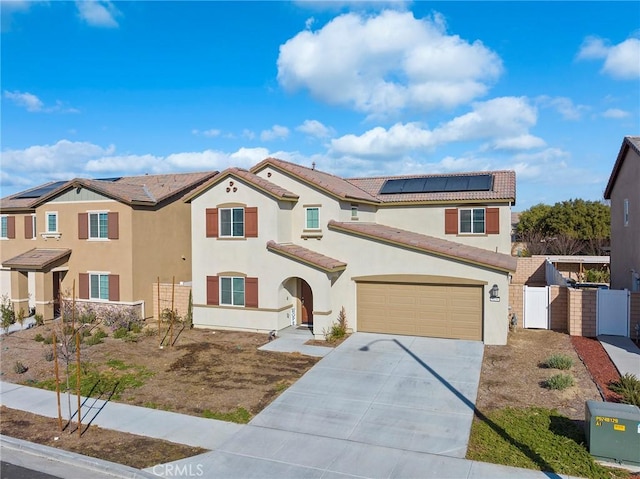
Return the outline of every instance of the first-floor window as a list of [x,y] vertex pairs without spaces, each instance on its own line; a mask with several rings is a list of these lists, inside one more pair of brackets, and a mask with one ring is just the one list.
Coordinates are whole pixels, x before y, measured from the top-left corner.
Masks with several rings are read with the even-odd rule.
[[109,300],[109,274],[95,274],[89,274],[90,284],[90,299],[96,299]]
[[245,306],[245,277],[220,277],[220,304],[222,305]]
[[0,219],[0,238],[8,238],[8,217],[6,216],[1,216]]
[[473,208],[471,209],[459,209],[460,219],[459,233],[476,234],[485,234],[485,208]]
[[306,229],[320,229],[319,222],[319,207],[307,207],[306,210],[306,223],[305,225]]

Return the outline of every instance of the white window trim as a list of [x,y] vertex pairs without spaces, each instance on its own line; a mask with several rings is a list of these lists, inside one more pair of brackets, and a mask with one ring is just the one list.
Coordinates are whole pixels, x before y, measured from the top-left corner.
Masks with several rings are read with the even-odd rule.
[[624,199],[623,206],[623,224],[626,228],[629,224],[629,201],[628,199]]
[[[218,214],[219,218],[218,231],[219,231],[218,238],[246,238],[246,222],[245,207],[237,207],[226,207],[218,208]],[[233,210],[237,209],[241,209],[243,216],[242,220],[243,230],[243,235],[233,235]],[[231,229],[230,227],[231,235],[224,235],[222,225],[222,210],[227,210],[231,211]]]
[[[108,221],[108,216],[109,210],[91,210],[86,212],[88,213],[87,221],[87,235],[88,241],[110,241],[108,237],[109,234],[108,229],[109,228]],[[91,217],[92,213],[93,215],[100,214],[107,214],[107,236],[103,238],[104,237],[91,237]],[[98,228],[99,230],[99,223]]]
[[32,240],[36,240],[37,238],[37,225],[36,214],[34,213],[31,214],[32,226]]
[[[307,231],[321,231],[320,212],[321,209],[320,206],[309,206],[304,208],[305,212],[304,219],[304,230]],[[314,228],[315,227],[308,227],[308,211],[310,210],[317,210],[318,214],[318,226]]]
[[[458,235],[477,236],[481,236],[486,235],[486,207],[480,207],[476,208],[470,207],[472,208],[458,208]],[[484,225],[483,232],[473,232],[474,220],[474,214],[473,214],[475,210],[483,210],[484,214],[483,225]],[[461,229],[462,216],[461,211],[471,211],[471,232],[462,232]]]
[[[61,237],[61,233],[59,231],[59,216],[57,211],[46,211],[44,216],[45,218],[45,231],[41,235],[42,238],[53,238],[58,239]],[[49,216],[55,215],[56,219],[56,231],[48,231],[49,225]]]
[[[91,275],[96,276],[94,275],[103,276],[110,276],[112,272],[98,271],[86,271],[89,276],[89,300],[92,301],[105,302],[109,302],[109,298],[105,299],[97,297],[97,298],[91,296]],[[109,291],[107,291],[107,296],[109,296]]]
[[[244,308],[246,304],[246,278],[242,276],[219,276],[219,305],[221,306],[239,308]],[[231,279],[231,298],[233,302],[234,293],[233,288],[233,279],[242,279],[244,287],[243,290],[243,305],[238,305],[231,303],[222,303],[222,285],[223,279]]]
[[[7,234],[6,236],[0,236],[0,240],[6,240],[10,239],[8,237],[8,215],[0,215],[0,221],[4,220],[7,222],[6,226]],[[0,235],[2,234],[0,228]]]

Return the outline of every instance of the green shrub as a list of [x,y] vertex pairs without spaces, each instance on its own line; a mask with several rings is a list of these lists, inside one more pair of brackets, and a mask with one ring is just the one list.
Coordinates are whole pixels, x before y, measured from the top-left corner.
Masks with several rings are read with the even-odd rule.
[[43,341],[44,344],[53,344],[53,336],[51,335],[49,335],[45,337]]
[[18,374],[22,374],[25,373],[28,369],[29,368],[22,363],[23,362],[17,361],[16,361],[14,365],[14,372]]
[[10,326],[15,323],[15,314],[13,309],[13,305],[8,295],[4,294],[0,299],[0,326],[7,332]]
[[113,334],[113,338],[117,339],[121,339],[126,337],[128,335],[128,331],[127,328],[122,327],[115,330]]
[[54,354],[52,350],[47,350],[46,352],[45,350],[44,356],[45,360],[49,362],[53,361],[54,357]]
[[329,330],[324,329],[324,334],[326,341],[331,342],[344,338],[347,334],[347,322],[345,309],[346,308],[342,307],[337,319],[337,321],[332,323]]
[[622,401],[627,404],[631,404],[640,407],[640,380],[634,375],[630,373],[625,373],[620,379],[619,381],[611,382],[608,387],[614,392],[620,394],[622,397]]
[[42,336],[43,335],[39,333],[35,335],[34,340],[37,342],[44,342],[45,340],[46,339]]
[[544,387],[554,390],[563,390],[574,385],[574,379],[571,375],[567,374],[557,374],[547,379],[544,383]]
[[549,357],[542,363],[544,367],[549,368],[555,369],[566,370],[570,369],[573,365],[573,359],[567,355],[561,354],[554,354]]
[[103,330],[99,329],[96,332],[88,338],[85,342],[87,345],[91,346],[103,343],[102,339],[108,336]]

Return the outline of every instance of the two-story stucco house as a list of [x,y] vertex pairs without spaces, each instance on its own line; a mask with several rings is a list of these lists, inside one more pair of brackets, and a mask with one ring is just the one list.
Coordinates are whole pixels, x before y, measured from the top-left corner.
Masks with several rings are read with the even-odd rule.
[[443,175],[415,175],[406,177],[345,179],[316,170],[269,157],[249,170],[230,168],[208,181],[186,199],[191,203],[192,227],[194,326],[259,331],[279,330],[291,325],[306,324],[321,338],[344,306],[349,327],[356,331],[390,333],[481,340],[489,344],[506,344],[508,328],[508,285],[511,272],[515,271],[516,261],[510,254],[511,207],[515,201],[515,172],[505,171]]
[[631,291],[640,291],[640,136],[624,138],[605,191],[604,197],[611,201],[611,251],[610,255],[611,285],[612,289],[627,289]]
[[163,280],[187,281],[191,279],[191,241],[190,206],[182,199],[204,182],[215,176],[216,172],[134,176],[99,180],[83,179],[49,183],[0,199],[0,260],[2,267],[0,274],[2,293],[9,295],[16,311],[34,306],[44,319],[52,319],[57,314],[59,293],[71,295],[75,279],[76,297],[82,301],[138,306],[144,318],[152,312],[152,284],[159,277]]

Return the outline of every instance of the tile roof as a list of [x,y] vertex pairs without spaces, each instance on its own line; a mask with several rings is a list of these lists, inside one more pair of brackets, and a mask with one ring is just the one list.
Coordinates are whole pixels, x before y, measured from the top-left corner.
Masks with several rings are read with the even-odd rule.
[[[445,174],[392,176],[346,179],[352,184],[365,191],[382,203],[413,202],[432,202],[473,201],[508,200],[515,204],[516,192],[516,179],[514,171],[506,170],[494,171],[470,172]],[[493,183],[491,191],[459,191],[428,193],[388,194],[383,195],[379,193],[385,182],[390,179],[405,179],[421,177],[440,177],[486,175],[493,175]]]
[[41,270],[70,254],[72,250],[68,249],[53,248],[49,249],[45,248],[35,248],[2,262],[2,267],[32,269]]
[[219,183],[229,176],[233,176],[243,180],[257,188],[279,199],[292,201],[299,199],[298,195],[289,191],[284,188],[269,181],[244,169],[233,167],[225,170],[201,185],[184,199],[189,202],[201,194],[206,191],[214,185]]
[[277,243],[272,240],[267,243],[267,249],[271,251],[307,264],[327,272],[335,272],[344,270],[347,265],[346,263],[312,251],[306,248],[290,243]]
[[155,205],[174,196],[186,194],[194,187],[216,175],[217,171],[206,172],[135,176],[123,177],[112,180],[107,180],[76,178],[64,183],[50,192],[38,198],[18,198],[26,193],[54,183],[50,182],[32,189],[20,192],[0,199],[0,210],[23,209],[32,209],[70,188],[81,186],[127,204]]
[[504,271],[516,271],[517,259],[509,255],[495,252],[480,248],[461,244],[456,242],[417,233],[376,223],[347,223],[330,220],[328,224],[329,229],[352,234],[388,243],[439,256],[447,257]]
[[286,173],[306,183],[321,189],[340,199],[379,203],[378,199],[368,192],[364,191],[357,186],[340,177],[311,168],[306,167],[274,158],[267,158],[250,169],[251,173],[256,173],[269,166]]
[[640,156],[640,136],[628,136],[624,138],[615,163],[610,177],[604,193],[604,199],[611,199],[611,194],[618,175],[624,161],[627,156],[627,151],[629,148],[635,151],[636,154]]

